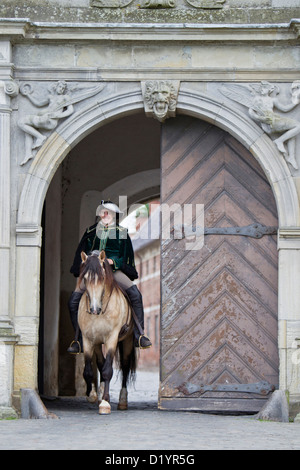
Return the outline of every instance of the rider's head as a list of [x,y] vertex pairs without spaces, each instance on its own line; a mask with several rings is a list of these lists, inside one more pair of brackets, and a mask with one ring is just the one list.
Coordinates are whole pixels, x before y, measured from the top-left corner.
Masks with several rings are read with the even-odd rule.
[[119,219],[119,215],[123,213],[116,204],[115,204],[110,201],[106,201],[102,200],[100,205],[97,208],[96,212],[96,216],[100,217],[102,222],[109,225],[113,223],[114,221]]

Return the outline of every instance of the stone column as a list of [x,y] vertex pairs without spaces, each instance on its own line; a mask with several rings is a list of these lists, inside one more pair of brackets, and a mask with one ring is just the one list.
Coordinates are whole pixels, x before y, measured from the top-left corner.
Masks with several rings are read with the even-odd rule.
[[11,75],[12,66],[11,61],[11,46],[9,41],[0,41],[0,205],[1,207],[0,214],[0,323],[0,418],[15,415],[12,407],[13,369],[14,345],[17,339],[14,333],[10,309],[10,210],[11,206],[10,201],[10,122],[11,116],[10,99],[10,95],[14,95],[15,91]]
[[299,288],[300,284],[300,227],[280,228],[278,241],[279,257],[279,291],[278,306],[279,316],[278,320],[279,332],[280,379],[280,388],[289,391],[290,397],[290,406],[294,403],[298,403],[298,413],[300,410],[299,406],[300,400],[300,292]]

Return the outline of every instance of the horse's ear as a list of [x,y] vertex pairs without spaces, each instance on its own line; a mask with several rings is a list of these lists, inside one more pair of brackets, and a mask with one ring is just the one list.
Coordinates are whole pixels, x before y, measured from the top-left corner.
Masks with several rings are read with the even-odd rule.
[[106,257],[105,251],[103,249],[100,253],[99,258],[101,263],[103,263]]
[[82,262],[85,262],[87,260],[87,256],[85,252],[83,251],[82,250],[81,255]]

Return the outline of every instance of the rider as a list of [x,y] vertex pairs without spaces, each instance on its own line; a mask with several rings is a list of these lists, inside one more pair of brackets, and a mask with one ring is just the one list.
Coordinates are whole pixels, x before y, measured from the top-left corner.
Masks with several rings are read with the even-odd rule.
[[[135,346],[143,349],[150,348],[152,344],[150,340],[144,333],[144,312],[142,300],[142,295],[133,281],[138,278],[138,274],[135,268],[134,255],[131,241],[126,228],[122,227],[118,224],[119,214],[122,213],[117,205],[109,201],[102,201],[96,212],[96,216],[100,216],[100,221],[87,229],[84,234],[78,246],[70,272],[74,274],[75,277],[79,277],[82,250],[87,254],[95,250],[104,250],[108,261],[112,268],[117,283],[126,291],[139,324],[134,323],[134,334]],[[71,295],[68,304],[72,323],[75,331],[79,332],[77,318],[79,302],[85,289],[83,284],[79,285],[77,284],[75,290]],[[78,354],[82,349],[81,342],[81,338],[77,336],[77,340],[72,342],[67,351],[73,354]]]

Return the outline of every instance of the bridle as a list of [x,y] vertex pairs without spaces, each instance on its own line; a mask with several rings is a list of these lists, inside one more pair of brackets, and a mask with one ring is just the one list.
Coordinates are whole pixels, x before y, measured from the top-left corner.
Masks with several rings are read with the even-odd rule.
[[[128,330],[129,326],[130,311],[134,316],[134,312],[131,306],[129,300],[128,302],[127,319],[125,324],[123,326],[120,333],[121,334],[122,330],[124,333]],[[86,288],[85,292],[86,296],[86,312],[91,315],[94,315],[89,307],[91,305],[91,301],[89,292],[88,292]],[[103,274],[103,278],[104,286],[101,295],[101,306],[103,301],[105,297],[106,292],[105,289],[105,270],[101,263],[100,262],[100,266]],[[96,314],[97,316],[101,314],[104,315],[108,307],[114,288],[112,288],[110,292],[109,296],[104,309],[100,309],[99,313]],[[119,287],[123,294],[127,299],[128,301],[128,297],[121,287],[120,286]]]
[[[86,296],[86,312],[92,315],[90,307],[91,303],[90,295],[87,289],[86,290],[85,292]],[[102,291],[101,298],[101,306],[105,295],[105,271],[100,262],[101,269],[103,273],[103,277],[104,287]],[[100,313],[104,315],[106,311],[111,298],[112,292],[113,289],[112,289],[109,295],[109,296],[108,300],[104,309],[100,308],[99,314],[98,312],[97,315],[101,314]]]

